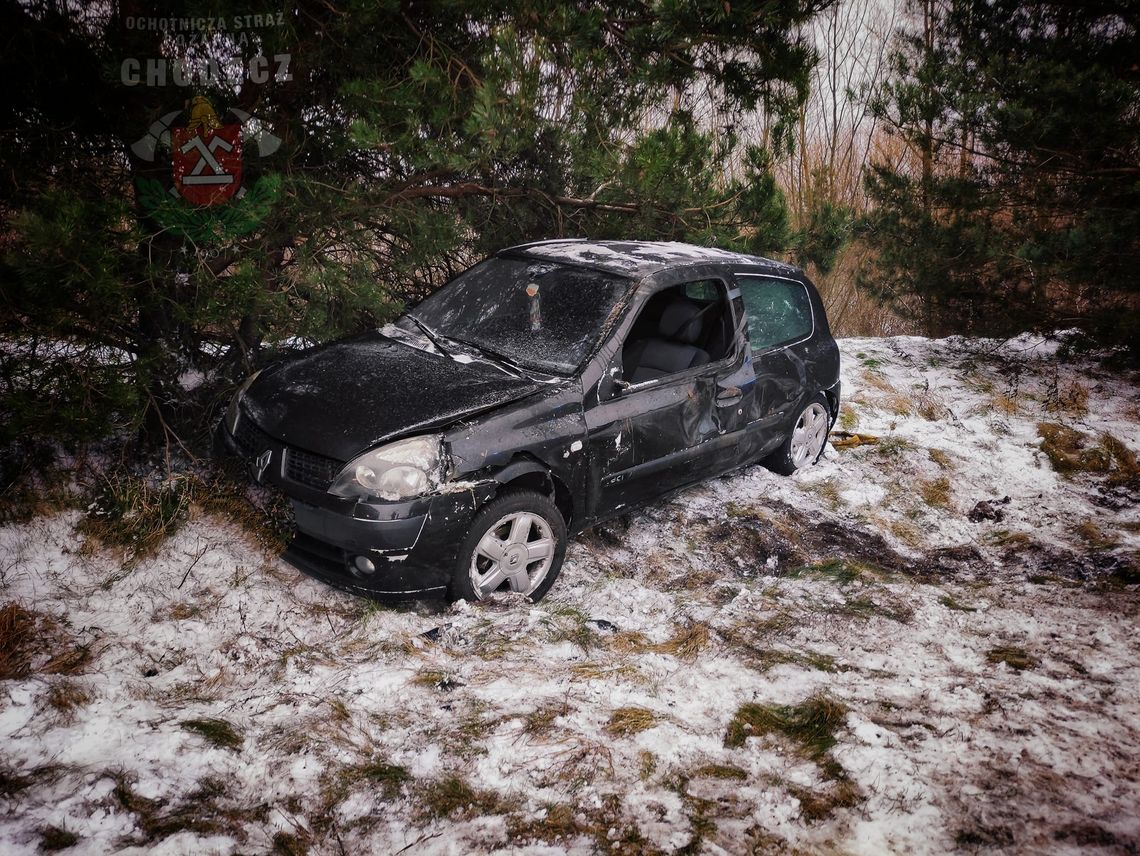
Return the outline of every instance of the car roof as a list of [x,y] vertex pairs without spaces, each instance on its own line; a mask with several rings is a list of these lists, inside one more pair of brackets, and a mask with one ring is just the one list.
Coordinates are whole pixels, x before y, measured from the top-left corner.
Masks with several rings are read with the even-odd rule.
[[705,264],[728,264],[760,266],[785,274],[799,274],[799,269],[776,260],[710,247],[705,247],[679,242],[645,241],[596,241],[584,239],[555,239],[510,247],[499,252],[500,256],[520,256],[585,266],[627,276],[640,278],[672,267]]

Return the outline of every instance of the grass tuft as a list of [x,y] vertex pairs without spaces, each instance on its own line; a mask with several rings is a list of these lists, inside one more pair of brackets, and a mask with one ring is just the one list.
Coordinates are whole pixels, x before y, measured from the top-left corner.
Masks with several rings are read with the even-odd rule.
[[990,649],[986,654],[987,661],[992,664],[1004,663],[1011,668],[1018,672],[1036,667],[1038,661],[1023,648],[1016,646],[1000,646]]
[[700,652],[706,648],[710,640],[710,630],[707,624],[700,622],[693,622],[679,629],[667,640],[652,647],[655,652],[671,655],[683,660],[694,660]]
[[1074,380],[1064,385],[1057,384],[1047,392],[1045,399],[1045,409],[1049,411],[1067,413],[1077,416],[1084,416],[1088,413],[1089,390],[1078,381]]
[[935,448],[930,448],[928,452],[929,459],[944,470],[951,470],[954,468],[953,463],[948,453],[943,450]]
[[863,581],[876,579],[882,574],[881,570],[868,563],[858,562],[843,558],[835,558],[812,564],[800,566],[789,571],[787,576],[793,578],[811,577],[831,580],[839,584],[847,584],[857,581]]
[[1016,398],[1008,394],[998,393],[991,398],[991,408],[1006,415],[1016,415],[1020,410],[1020,404]]
[[54,852],[67,849],[78,843],[80,839],[76,834],[64,828],[50,825],[40,829],[41,842],[40,849],[46,852]]
[[527,714],[524,718],[523,733],[529,736],[542,736],[552,731],[556,720],[560,717],[565,716],[570,710],[569,705],[562,701],[542,706]]
[[1038,435],[1042,438],[1042,450],[1058,473],[1069,475],[1080,473],[1109,474],[1116,480],[1126,480],[1140,474],[1140,464],[1135,453],[1114,435],[1104,433],[1094,442],[1092,437],[1073,428],[1056,423],[1041,422],[1037,426]]
[[70,717],[75,710],[88,704],[94,698],[86,688],[72,680],[61,680],[57,679],[49,687],[47,698],[47,704],[66,717]]
[[403,766],[390,764],[380,760],[373,760],[359,766],[345,768],[338,772],[339,784],[346,788],[357,783],[367,783],[379,789],[385,799],[391,800],[399,796],[401,789],[411,778],[407,769]]
[[467,818],[476,816],[503,813],[503,808],[498,797],[492,793],[477,791],[461,778],[456,776],[448,776],[434,781],[423,783],[417,788],[419,811],[424,819],[434,819],[461,817]]
[[607,733],[617,736],[629,736],[652,728],[659,721],[653,712],[647,709],[639,707],[622,707],[614,711],[605,727]]
[[836,743],[835,732],[844,724],[848,710],[842,703],[823,694],[817,694],[794,706],[782,706],[747,703],[740,706],[729,724],[724,741],[727,747],[742,747],[749,737],[773,734],[780,734],[793,742],[809,759],[820,760]]
[[918,484],[920,496],[927,505],[936,508],[944,508],[949,505],[951,493],[950,481],[946,476],[930,480],[920,480]]
[[196,719],[182,720],[180,724],[186,730],[198,734],[218,748],[235,750],[240,748],[244,742],[243,738],[231,723],[225,720],[217,718],[202,718]]
[[0,608],[0,679],[6,680],[22,678],[29,673],[33,651],[37,642],[37,615],[13,600]]
[[962,603],[949,595],[945,595],[939,598],[939,602],[948,609],[956,611],[967,612],[978,612],[977,608]]
[[188,516],[190,497],[190,476],[176,476],[163,480],[116,470],[100,476],[95,486],[94,497],[78,527],[80,532],[102,544],[121,548],[125,551],[124,567],[132,567],[139,561],[156,553],[166,539],[177,531]]
[[874,447],[875,453],[885,458],[896,460],[902,458],[904,454],[915,448],[914,444],[904,438],[896,436],[889,436],[878,439],[879,441]]
[[697,768],[691,772],[690,778],[711,778],[715,779],[745,781],[748,777],[747,772],[736,765],[710,763]]
[[1078,538],[1093,550],[1102,550],[1114,547],[1119,544],[1119,539],[1111,533],[1106,533],[1095,521],[1087,520],[1075,527],[1074,531]]

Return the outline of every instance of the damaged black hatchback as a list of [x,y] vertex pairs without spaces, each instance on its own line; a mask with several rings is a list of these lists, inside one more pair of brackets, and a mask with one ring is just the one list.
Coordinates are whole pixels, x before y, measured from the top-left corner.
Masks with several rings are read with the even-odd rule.
[[802,271],[772,260],[677,243],[555,240],[505,249],[454,279],[403,317],[376,332],[335,342],[265,368],[237,389],[217,436],[226,450],[245,458],[256,480],[276,486],[292,500],[297,533],[285,557],[304,572],[347,591],[374,597],[446,596],[478,600],[503,589],[541,598],[556,580],[569,535],[679,488],[759,460],[784,474],[817,461],[840,406],[839,355],[816,290]]

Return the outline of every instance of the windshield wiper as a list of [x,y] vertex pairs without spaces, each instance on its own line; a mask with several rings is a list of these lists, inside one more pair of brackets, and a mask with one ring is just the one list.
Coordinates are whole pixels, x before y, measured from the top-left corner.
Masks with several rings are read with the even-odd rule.
[[417,325],[427,338],[439,351],[445,355],[450,356],[450,352],[442,344],[439,337],[429,329],[430,328],[412,314],[406,312],[406,317],[413,321]]
[[485,356],[490,357],[493,362],[504,368],[509,368],[520,377],[527,376],[530,369],[521,365],[507,355],[482,345],[453,337],[447,336],[449,341],[457,344],[466,346]]

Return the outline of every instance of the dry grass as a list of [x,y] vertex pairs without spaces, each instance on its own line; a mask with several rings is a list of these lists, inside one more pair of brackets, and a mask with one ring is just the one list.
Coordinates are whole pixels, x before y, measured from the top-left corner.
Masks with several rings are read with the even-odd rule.
[[800,803],[800,809],[803,817],[808,823],[829,817],[836,808],[851,808],[859,804],[863,798],[856,784],[847,777],[845,773],[841,773],[833,779],[830,788],[821,792],[793,785],[788,785],[788,790]]
[[412,679],[412,683],[419,686],[428,687],[447,692],[463,685],[451,673],[430,669],[418,671]]
[[176,532],[188,517],[190,501],[190,477],[180,476],[162,480],[121,471],[103,474],[97,481],[93,500],[77,528],[88,540],[83,547],[92,551],[98,544],[118,548],[123,552],[123,566],[129,569],[143,559],[155,554],[168,537]]
[[889,531],[905,544],[912,547],[919,547],[924,543],[923,532],[915,525],[903,520],[892,520],[887,525]]
[[657,717],[652,711],[640,707],[633,706],[615,709],[604,729],[609,734],[616,736],[629,736],[652,728],[658,721]]
[[924,502],[928,505],[935,508],[945,508],[950,505],[951,493],[950,481],[946,476],[930,480],[920,480],[918,484],[919,493]]
[[710,778],[722,780],[728,780],[743,781],[749,777],[746,771],[736,765],[709,763],[695,769],[689,774],[689,778]]
[[1119,544],[1119,539],[1111,533],[1105,532],[1095,521],[1087,520],[1075,527],[1074,532],[1078,538],[1091,548],[1095,550],[1109,549]]
[[1041,422],[1037,426],[1038,435],[1042,438],[1042,450],[1048,458],[1057,472],[1067,476],[1079,473],[1110,474],[1116,479],[1125,480],[1140,474],[1140,465],[1137,460],[1137,455],[1121,441],[1111,434],[1102,434],[1095,442],[1091,436],[1070,427],[1056,423]]
[[[826,695],[817,694],[794,706],[747,704],[741,706],[730,723],[724,741],[726,746],[732,748],[743,747],[750,736],[778,735],[791,743],[799,754],[816,764],[827,786],[822,790],[814,790],[795,784],[780,782],[799,802],[802,816],[809,822],[826,817],[837,808],[851,808],[863,800],[857,786],[829,753],[837,741],[835,734],[846,721],[847,707]],[[737,774],[725,769],[726,777],[736,778]]]
[[615,771],[612,753],[605,744],[580,738],[564,748],[553,753],[554,762],[549,771],[550,778],[546,785],[556,783],[568,791],[574,791],[583,786],[593,784],[600,778],[613,777]]
[[1088,413],[1089,390],[1076,379],[1064,384],[1058,383],[1049,390],[1046,395],[1044,404],[1046,411],[1065,413],[1077,416],[1084,416]]
[[953,470],[954,466],[949,454],[942,450],[935,448],[930,448],[928,452],[929,459],[944,470]]
[[841,407],[838,419],[839,425],[842,430],[848,432],[854,432],[857,428],[859,424],[859,417],[855,410],[849,404],[845,404]]
[[638,766],[639,778],[643,781],[648,781],[656,771],[658,764],[656,756],[651,752],[647,750],[641,750],[638,754]]
[[869,387],[884,393],[893,394],[898,395],[897,391],[887,378],[878,372],[871,370],[864,370],[861,374],[862,381]]
[[674,656],[680,659],[690,661],[696,658],[698,654],[708,646],[710,639],[710,630],[708,625],[701,622],[693,622],[679,629],[667,640],[652,647],[653,651]]
[[1012,669],[1018,672],[1036,667],[1038,661],[1023,648],[1016,646],[997,646],[986,652],[986,660],[992,664],[1004,663]]
[[47,697],[47,704],[61,714],[68,722],[72,719],[75,711],[91,702],[93,698],[92,694],[82,685],[73,680],[57,679],[50,684]]
[[622,653],[634,653],[647,651],[652,647],[652,643],[646,635],[638,631],[619,631],[613,635],[610,641],[610,645],[613,650]]
[[915,412],[923,419],[929,421],[938,421],[946,417],[948,408],[943,399],[934,393],[927,390],[918,394],[915,401]]
[[588,680],[616,678],[631,678],[637,676],[637,668],[626,664],[611,665],[594,662],[586,662],[573,665],[569,671],[576,677]]
[[990,408],[1006,415],[1015,415],[1019,413],[1021,409],[1020,405],[1017,399],[1007,394],[999,393],[992,396],[990,400]]
[[29,673],[33,653],[37,640],[37,615],[14,601],[0,607],[0,679],[7,680],[22,678]]
[[568,705],[564,700],[544,705],[525,715],[523,730],[524,734],[533,737],[546,735],[552,731],[557,719],[568,714],[570,709]]
[[42,852],[55,852],[68,849],[78,843],[80,838],[75,834],[65,828],[48,825],[40,830],[41,841],[40,848]]
[[816,493],[827,505],[833,509],[837,509],[841,501],[840,492],[840,486],[837,479],[829,477],[813,483],[809,483],[808,487]]
[[906,396],[899,393],[895,393],[886,396],[882,401],[882,406],[889,412],[900,417],[908,417],[914,412],[915,404]]
[[56,619],[49,615],[29,609],[14,600],[0,607],[0,679],[19,679],[31,674],[33,661],[46,654],[48,659],[36,668],[38,672],[59,675],[72,675],[81,673],[92,658],[90,647],[76,644],[71,636]]
[[337,770],[334,779],[325,787],[325,805],[330,809],[345,798],[353,787],[360,785],[366,786],[370,792],[378,792],[383,799],[391,801],[399,797],[406,783],[412,779],[408,771],[404,766],[390,764],[378,759],[373,759],[361,765],[342,767]]
[[193,505],[200,511],[227,519],[238,526],[253,539],[266,554],[276,556],[286,548],[292,536],[292,511],[290,503],[283,493],[275,492],[267,494],[261,506],[250,499],[250,487],[248,474],[240,463],[228,458],[224,463],[204,477],[195,479],[191,484]]

